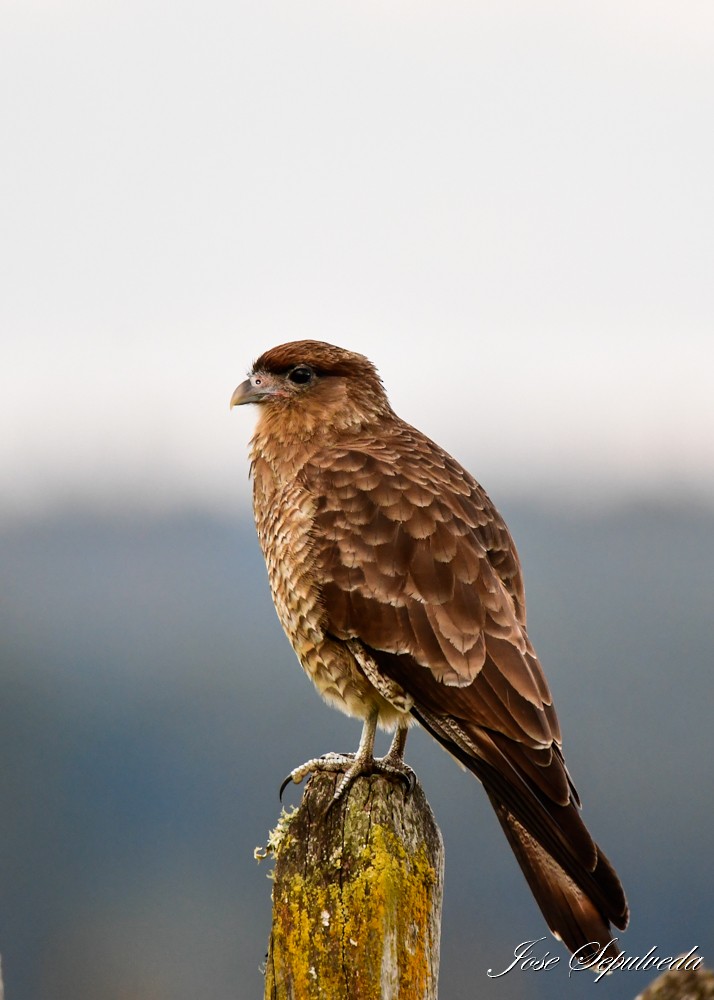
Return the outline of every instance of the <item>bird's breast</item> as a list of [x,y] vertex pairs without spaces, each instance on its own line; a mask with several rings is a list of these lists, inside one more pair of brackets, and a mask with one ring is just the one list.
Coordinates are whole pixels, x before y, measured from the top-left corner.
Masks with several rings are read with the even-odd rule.
[[289,481],[279,479],[270,468],[259,460],[253,460],[253,497],[256,526],[267,569],[270,587],[278,618],[301,664],[325,700],[348,715],[365,718],[377,703],[382,723],[389,727],[395,724],[398,713],[384,700],[365,676],[345,643],[327,634],[314,541],[314,520],[317,503],[315,497],[295,478]]

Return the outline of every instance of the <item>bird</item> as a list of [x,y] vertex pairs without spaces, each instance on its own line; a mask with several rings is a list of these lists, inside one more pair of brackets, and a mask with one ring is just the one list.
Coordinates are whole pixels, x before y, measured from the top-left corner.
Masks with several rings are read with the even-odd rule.
[[[320,341],[298,339],[263,352],[231,397],[231,407],[254,403],[259,411],[249,453],[255,522],[278,618],[305,672],[327,703],[364,722],[356,754],[325,754],[294,769],[286,780],[298,783],[315,770],[342,772],[335,795],[339,799],[359,776],[378,772],[413,784],[413,773],[403,760],[408,729],[417,723],[481,782],[550,931],[583,960],[620,954],[613,928],[626,929],[630,912],[619,876],[581,819],[581,801],[564,762],[560,729],[548,683],[527,632],[524,584],[519,556],[505,522],[482,487],[452,456],[394,413],[375,365],[363,355]],[[373,755],[377,726],[395,734],[385,757]]]

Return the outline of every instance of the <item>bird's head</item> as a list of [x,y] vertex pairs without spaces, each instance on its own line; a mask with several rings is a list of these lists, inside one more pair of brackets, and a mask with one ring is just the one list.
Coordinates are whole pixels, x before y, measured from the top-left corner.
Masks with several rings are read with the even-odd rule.
[[366,357],[321,341],[304,340],[284,344],[267,351],[256,360],[247,379],[236,388],[231,399],[231,407],[251,403],[260,404],[262,420],[290,425],[298,434],[312,433],[319,426],[340,427],[368,422],[392,412],[376,368]]

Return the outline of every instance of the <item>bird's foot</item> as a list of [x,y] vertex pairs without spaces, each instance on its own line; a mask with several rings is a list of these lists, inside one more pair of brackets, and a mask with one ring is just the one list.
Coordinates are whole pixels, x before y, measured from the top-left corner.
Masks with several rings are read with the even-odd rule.
[[415,788],[417,779],[416,772],[408,765],[404,761],[400,753],[391,752],[374,762],[380,765],[380,772],[398,778],[404,782],[406,786],[407,794],[411,794]]
[[317,771],[330,772],[334,771],[338,772],[349,769],[354,763],[356,755],[352,753],[338,753],[330,752],[318,758],[314,758],[293,769],[287,776],[281,784],[279,794],[281,800],[285,788],[291,783],[300,784],[308,775]]
[[407,793],[412,791],[416,782],[415,772],[402,761],[392,758],[389,754],[382,758],[362,757],[358,754],[353,756],[353,761],[338,784],[333,797],[333,803],[338,802],[347,792],[357,777],[375,774],[380,774],[388,778],[405,782]]
[[351,753],[327,753],[321,757],[312,759],[292,770],[283,782],[280,789],[280,799],[289,782],[299,784],[307,775],[317,771],[330,772],[345,772],[336,788],[333,798],[333,804],[342,799],[357,777],[378,774],[402,781],[406,784],[407,792],[412,792],[416,782],[416,773],[396,755],[388,754],[382,758],[375,758],[371,756]]

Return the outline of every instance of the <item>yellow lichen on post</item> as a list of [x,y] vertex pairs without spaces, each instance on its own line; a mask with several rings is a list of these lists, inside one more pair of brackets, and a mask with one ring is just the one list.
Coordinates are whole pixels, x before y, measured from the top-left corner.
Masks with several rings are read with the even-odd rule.
[[309,781],[300,808],[283,822],[274,847],[273,921],[266,972],[265,1000],[434,1000],[437,993],[440,923],[443,882],[443,845],[431,811],[419,786],[409,793],[400,785],[378,776],[356,780],[345,799],[328,810],[336,784],[335,775],[317,774]]
[[376,981],[378,971],[381,988],[380,997],[386,995],[420,998],[428,995],[427,988],[431,975],[430,962],[433,946],[430,933],[423,932],[430,927],[429,917],[438,876],[422,844],[409,856],[403,843],[391,830],[377,824],[370,829],[370,839],[362,854],[363,865],[343,889],[342,904],[345,940],[355,949],[353,965],[359,970],[366,968],[375,956],[381,956],[380,970],[374,969],[369,978]]

